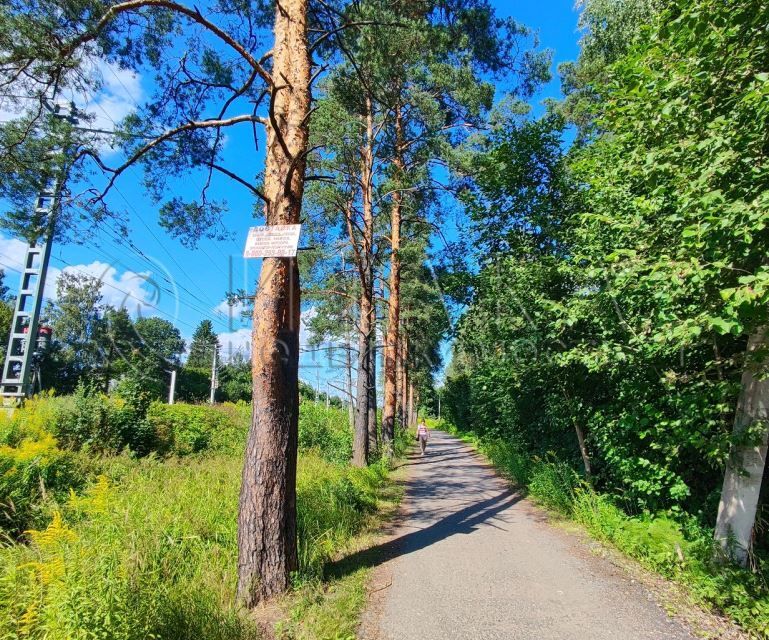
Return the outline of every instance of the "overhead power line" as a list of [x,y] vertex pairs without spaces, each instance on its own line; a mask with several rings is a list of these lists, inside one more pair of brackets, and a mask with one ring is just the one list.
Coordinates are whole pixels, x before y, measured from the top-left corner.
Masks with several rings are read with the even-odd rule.
[[[191,328],[194,330],[196,327],[183,320],[176,318],[158,307],[147,302],[139,299],[132,293],[125,290],[110,283],[102,283],[103,285],[126,295],[128,299],[133,299],[139,304],[146,306],[171,319],[172,323],[179,323]],[[92,276],[92,274],[81,269],[77,266],[58,256],[52,256],[53,259],[63,264],[81,275]]]

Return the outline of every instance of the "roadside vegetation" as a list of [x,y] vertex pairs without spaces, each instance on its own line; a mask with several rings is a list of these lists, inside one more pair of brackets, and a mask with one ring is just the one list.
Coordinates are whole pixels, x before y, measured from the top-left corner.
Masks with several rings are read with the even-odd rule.
[[580,59],[561,67],[565,99],[535,119],[523,104],[506,110],[472,155],[476,180],[466,197],[478,248],[478,270],[465,274],[471,286],[457,288],[467,306],[458,324],[454,355],[442,394],[444,417],[479,444],[480,449],[503,471],[541,503],[579,521],[591,531],[656,570],[685,583],[699,600],[710,603],[757,636],[769,634],[766,492],[762,494],[753,532],[735,531],[730,513],[718,520],[725,472],[744,493],[726,498],[748,513],[762,485],[761,472],[745,477],[741,460],[766,442],[765,394],[754,381],[766,377],[767,276],[769,177],[766,140],[769,117],[765,3],[742,0],[727,3],[705,0],[611,2],[586,0],[580,4],[583,36]]
[[648,511],[629,516],[620,496],[600,492],[570,465],[552,452],[541,457],[534,455],[524,447],[507,439],[461,430],[444,420],[431,422],[431,426],[451,433],[476,447],[504,476],[536,502],[558,516],[572,520],[583,526],[596,539],[610,544],[650,569],[684,586],[694,602],[725,615],[755,637],[769,637],[769,574],[762,566],[748,570],[724,561],[713,539],[712,529],[702,525],[696,517],[677,511],[652,513]]
[[[0,636],[7,638],[51,638],[102,637],[118,639],[173,638],[239,639],[260,637],[257,622],[235,603],[237,548],[237,510],[244,446],[251,412],[247,403],[212,406],[148,404],[142,413],[124,399],[80,390],[72,397],[40,397],[30,401],[10,419],[0,420],[0,497],[3,538],[0,554]],[[365,600],[365,571],[335,581],[331,595],[323,579],[324,565],[342,552],[373,519],[388,491],[388,465],[382,462],[363,468],[351,468],[352,437],[346,411],[304,400],[301,407],[300,446],[297,486],[299,570],[293,577],[293,593],[285,603],[284,637],[337,637],[328,629],[353,628]],[[310,614],[292,617],[292,609]]]

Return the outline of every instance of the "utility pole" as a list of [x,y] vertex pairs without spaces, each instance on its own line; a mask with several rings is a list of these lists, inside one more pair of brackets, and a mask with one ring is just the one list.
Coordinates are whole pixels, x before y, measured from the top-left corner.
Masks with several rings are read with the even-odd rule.
[[[17,401],[34,394],[33,370],[35,366],[35,347],[38,336],[38,327],[57,216],[60,205],[63,177],[63,171],[58,171],[41,190],[36,200],[33,218],[40,222],[38,235],[28,246],[22,271],[19,292],[16,301],[5,360],[0,378],[0,395],[4,400],[11,399]],[[50,106],[53,116],[75,125],[79,123],[74,104],[54,104]],[[51,155],[67,151],[62,149],[52,149]]]
[[319,401],[320,395],[320,377],[319,370],[316,370],[316,391],[315,404],[317,405]]
[[171,375],[169,393],[168,400],[168,404],[173,405],[175,401],[175,389],[176,385],[177,371],[174,369],[169,371]]
[[330,407],[330,387],[328,382],[327,380],[326,387],[326,409],[328,410]]
[[218,385],[217,383],[218,369],[218,343],[215,342],[213,345],[213,353],[212,366],[211,381],[210,396],[209,403],[214,405],[215,397],[215,391]]

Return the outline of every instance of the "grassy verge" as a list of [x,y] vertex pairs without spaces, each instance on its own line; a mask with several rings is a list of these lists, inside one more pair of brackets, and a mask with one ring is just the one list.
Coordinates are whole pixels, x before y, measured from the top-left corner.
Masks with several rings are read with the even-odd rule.
[[350,539],[336,555],[333,567],[324,573],[323,579],[304,584],[291,595],[285,604],[289,615],[276,626],[276,635],[282,640],[349,640],[355,638],[355,632],[367,601],[369,580],[373,569],[366,552],[376,546],[380,540],[380,532],[384,524],[394,516],[398,509],[403,493],[400,481],[405,472],[400,469],[391,473],[380,491],[377,511],[370,514],[360,534]]
[[720,561],[713,543],[712,531],[702,527],[692,517],[679,513],[644,514],[640,516],[629,516],[607,495],[597,493],[568,465],[555,459],[532,459],[520,446],[497,439],[482,439],[471,433],[459,432],[454,426],[444,422],[436,426],[451,433],[477,448],[501,474],[528,493],[533,500],[552,512],[579,524],[598,540],[608,543],[648,568],[683,586],[695,603],[714,609],[734,621],[753,637],[769,638],[769,592],[765,576],[760,572],[752,572]]
[[[0,541],[0,638],[68,639],[72,638],[254,640],[263,636],[253,615],[237,606],[234,593],[237,561],[237,508],[244,436],[248,426],[248,407],[158,409],[147,418],[154,441],[161,435],[174,445],[166,456],[156,450],[141,458],[130,452],[119,454],[61,448],[72,423],[60,419],[57,403],[42,400],[0,428],[0,503],[8,524]],[[285,638],[346,638],[365,601],[365,570],[330,579],[324,573],[329,563],[361,540],[393,500],[388,466],[380,463],[360,470],[346,464],[348,444],[346,412],[304,403],[300,431],[297,498],[300,569],[294,577],[294,592],[286,601],[290,619],[280,629]],[[16,503],[25,505],[23,515],[15,511]]]

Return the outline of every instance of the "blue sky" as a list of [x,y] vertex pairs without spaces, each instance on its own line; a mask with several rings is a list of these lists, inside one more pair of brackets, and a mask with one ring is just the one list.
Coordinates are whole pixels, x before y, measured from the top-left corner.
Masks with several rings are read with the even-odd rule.
[[[253,217],[253,198],[242,188],[220,181],[213,184],[218,197],[226,198],[229,208],[225,223],[231,238],[219,241],[203,240],[195,250],[185,248],[157,224],[157,208],[143,192],[141,170],[131,169],[123,177],[111,198],[111,204],[129,219],[131,233],[125,238],[114,226],[106,225],[97,231],[95,238],[82,244],[55,245],[53,253],[49,292],[53,293],[53,283],[61,269],[90,273],[102,279],[105,301],[116,306],[125,305],[135,313],[160,316],[172,321],[188,340],[200,319],[209,318],[221,337],[225,354],[246,347],[249,336],[249,324],[224,304],[225,292],[240,289],[253,290],[260,262],[241,258],[242,248],[249,226],[261,223]],[[526,0],[491,0],[500,15],[512,17],[538,31],[542,47],[554,50],[554,64],[576,58],[578,51],[577,15],[572,0],[548,0],[541,2]],[[95,115],[99,126],[110,128],[148,95],[150,80],[106,65],[102,72],[105,86],[103,94],[88,103],[87,109]],[[6,270],[6,283],[15,291],[19,276],[12,270],[19,267],[23,255],[24,243],[0,232],[0,267]],[[308,381],[342,381],[342,369],[326,369],[324,356],[307,353],[303,356],[301,377]],[[245,148],[238,144],[237,128],[229,134],[226,150],[227,160],[237,166]],[[542,90],[534,102],[559,95],[559,83],[555,72],[553,81]],[[205,175],[191,175],[179,188],[181,192],[202,186]],[[255,175],[262,167],[256,166],[250,171],[244,170],[243,175]],[[249,129],[240,129],[241,135],[250,136]]]

